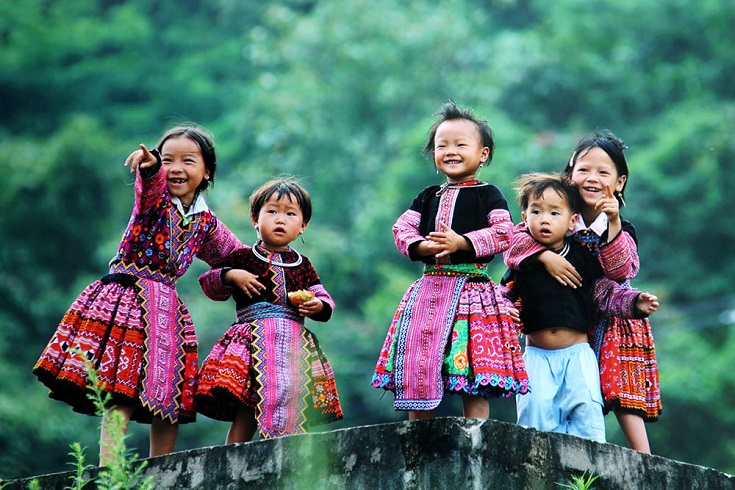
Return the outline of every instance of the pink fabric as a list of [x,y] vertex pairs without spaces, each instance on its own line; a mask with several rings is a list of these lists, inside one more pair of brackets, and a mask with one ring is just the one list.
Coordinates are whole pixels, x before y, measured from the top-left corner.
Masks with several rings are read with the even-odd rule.
[[177,297],[175,289],[159,282],[143,279],[139,281],[143,290],[143,317],[147,323],[144,356],[144,365],[140,397],[142,405],[155,414],[176,424],[178,417],[178,400],[181,395],[180,386],[184,383],[185,351],[181,340],[185,335],[177,319]]
[[443,396],[442,364],[444,352],[455,316],[459,295],[466,281],[466,277],[429,276],[425,275],[412,287],[401,316],[394,320],[396,336],[395,395],[394,404],[395,410],[430,410],[439,405]]
[[466,233],[464,236],[469,239],[473,246],[477,257],[489,257],[501,252],[507,248],[512,234],[513,225],[510,214],[507,210],[497,209],[492,211],[488,217],[488,228],[486,228]]

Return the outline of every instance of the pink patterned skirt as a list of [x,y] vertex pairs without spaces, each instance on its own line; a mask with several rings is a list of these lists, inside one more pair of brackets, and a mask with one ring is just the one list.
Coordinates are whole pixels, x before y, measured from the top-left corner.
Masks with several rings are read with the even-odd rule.
[[373,377],[372,386],[395,392],[394,409],[399,410],[432,410],[438,406],[444,393],[477,395],[487,397],[511,396],[528,392],[529,384],[515,325],[508,313],[509,302],[503,296],[502,289],[489,280],[482,264],[460,264],[444,266],[426,266],[424,275],[409,288],[400,303],[387,334]]
[[[142,288],[137,278],[129,275],[115,274],[94,282],[86,288],[68,309],[33,369],[34,374],[50,389],[49,397],[69,403],[75,411],[96,416],[96,410],[87,397],[88,389],[87,361],[97,370],[100,382],[104,383],[104,390],[112,396],[114,403],[134,406],[132,420],[149,424],[154,414],[172,423],[185,423],[195,420],[194,396],[198,363],[196,339],[190,315],[181,301],[168,288],[169,320],[176,325],[171,353],[174,363],[162,364],[172,372],[163,377],[146,376],[147,351],[146,342],[152,339],[147,330],[147,318],[152,309],[146,309],[147,298],[142,298]],[[144,402],[146,390],[150,392],[150,402]]]
[[238,311],[238,319],[217,342],[202,366],[196,399],[199,412],[216,420],[233,421],[237,411],[246,408],[254,409],[260,437],[269,438],[306,432],[308,426],[338,421],[343,416],[333,371],[316,338],[303,324],[303,320],[293,308],[262,302]]

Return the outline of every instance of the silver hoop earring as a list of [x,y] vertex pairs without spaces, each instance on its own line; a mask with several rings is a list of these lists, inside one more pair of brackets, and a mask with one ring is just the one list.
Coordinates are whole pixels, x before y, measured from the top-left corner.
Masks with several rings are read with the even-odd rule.
[[439,175],[439,173],[440,173],[438,168],[436,168],[436,174]]

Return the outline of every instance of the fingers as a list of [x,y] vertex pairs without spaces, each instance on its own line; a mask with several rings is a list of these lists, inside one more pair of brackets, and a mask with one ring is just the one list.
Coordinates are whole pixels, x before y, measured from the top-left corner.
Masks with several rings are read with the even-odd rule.
[[604,194],[606,198],[614,198],[614,194],[612,190],[610,185],[607,182],[604,186]]
[[149,167],[155,164],[157,160],[144,144],[139,144],[140,149],[133,152],[129,155],[124,163],[124,166],[129,167],[131,173],[135,172],[139,167],[144,168]]

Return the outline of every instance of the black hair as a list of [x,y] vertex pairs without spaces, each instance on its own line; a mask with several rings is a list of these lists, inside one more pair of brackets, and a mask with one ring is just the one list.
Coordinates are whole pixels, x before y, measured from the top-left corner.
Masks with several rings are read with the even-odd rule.
[[260,211],[266,201],[276,193],[278,200],[285,196],[289,197],[293,196],[301,209],[304,223],[308,223],[312,215],[312,202],[309,194],[295,179],[288,177],[278,177],[265,183],[256,189],[250,196],[249,200],[251,217],[257,219]]
[[192,123],[178,126],[169,130],[164,134],[156,145],[156,149],[161,153],[164,143],[172,138],[186,137],[197,143],[200,148],[206,169],[209,174],[209,179],[203,179],[197,188],[197,192],[205,191],[209,185],[214,183],[215,174],[217,162],[213,135],[202,127]]
[[531,199],[539,199],[547,189],[551,189],[558,193],[559,196],[565,199],[568,204],[571,211],[578,214],[582,211],[583,203],[577,188],[566,175],[551,173],[536,172],[522,175],[515,180],[515,189],[518,193],[517,197],[520,208],[525,211],[527,208]]
[[435,143],[435,138],[439,125],[446,121],[462,119],[467,120],[475,124],[477,128],[480,138],[483,147],[489,147],[489,154],[485,163],[489,165],[493,158],[495,146],[493,132],[487,121],[477,118],[471,110],[459,108],[454,101],[450,99],[449,102],[444,104],[439,112],[435,113],[439,118],[431,127],[429,131],[429,138],[423,150],[424,154],[429,155],[433,154]]
[[624,191],[629,179],[629,172],[627,160],[624,151],[628,148],[622,140],[610,131],[606,130],[600,130],[583,137],[577,144],[564,170],[564,174],[570,176],[573,172],[576,161],[592,149],[596,147],[600,148],[608,155],[615,165],[619,177],[625,175],[626,179],[620,191],[614,191],[615,196],[618,200],[621,206],[625,206]]

